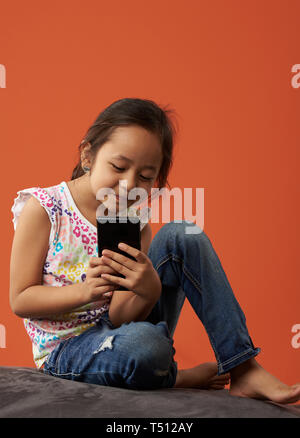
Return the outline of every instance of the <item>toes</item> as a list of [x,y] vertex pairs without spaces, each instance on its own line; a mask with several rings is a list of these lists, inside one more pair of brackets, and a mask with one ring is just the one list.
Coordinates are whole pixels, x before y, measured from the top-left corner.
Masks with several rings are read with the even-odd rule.
[[219,379],[230,380],[230,375],[229,373],[225,373],[227,374],[216,375],[216,377],[221,378]]
[[224,380],[229,381],[230,380],[230,376],[228,377],[224,375],[218,375],[220,376],[216,376],[219,380],[223,380],[226,381]]
[[230,379],[230,373],[225,373],[227,374],[222,374],[218,377],[223,377],[223,378],[231,380]]
[[292,401],[289,403],[295,403],[300,400],[300,385],[298,384],[294,385],[292,385],[291,398]]
[[220,383],[228,384],[230,381],[230,376],[224,375],[219,375],[218,377],[218,375],[214,377],[214,381]]
[[213,384],[212,386],[211,384],[211,389],[214,389],[219,390],[224,389],[225,385],[221,385]]
[[227,385],[230,383],[230,379],[228,374],[224,374],[226,375],[217,375],[213,378],[212,378],[209,386],[213,389],[224,389],[226,385]]

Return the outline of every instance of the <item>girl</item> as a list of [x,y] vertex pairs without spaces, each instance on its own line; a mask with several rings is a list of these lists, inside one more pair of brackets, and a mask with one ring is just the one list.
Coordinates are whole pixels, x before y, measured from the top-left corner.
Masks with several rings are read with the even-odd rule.
[[[152,187],[163,188],[167,183],[167,178],[172,162],[174,127],[169,116],[170,111],[162,108],[152,101],[135,98],[126,98],[114,102],[101,113],[87,132],[79,147],[80,156],[70,181],[46,188],[35,187],[19,191],[12,208],[15,233],[12,249],[10,271],[10,302],[13,312],[24,319],[25,328],[31,338],[35,364],[46,374],[84,382],[135,389],[149,389],[173,387],[188,387],[222,389],[230,381],[230,394],[237,396],[266,399],[281,403],[293,403],[300,399],[300,384],[288,386],[262,368],[254,358],[261,350],[254,346],[247,330],[245,317],[236,299],[208,236],[200,228],[198,234],[185,234],[186,222],[171,221],[162,227],[151,242],[151,230],[147,216],[141,218],[141,251],[127,245],[121,249],[136,260],[105,249],[99,258],[97,251],[96,211],[101,203],[97,198],[97,191],[103,187],[114,189],[118,196],[119,180],[126,180],[128,193],[134,187],[143,188],[149,195]],[[174,359],[173,334],[186,296],[207,331],[217,362],[207,362],[190,369],[178,370]],[[129,210],[133,201],[128,201]],[[123,285],[127,290],[118,290]]]

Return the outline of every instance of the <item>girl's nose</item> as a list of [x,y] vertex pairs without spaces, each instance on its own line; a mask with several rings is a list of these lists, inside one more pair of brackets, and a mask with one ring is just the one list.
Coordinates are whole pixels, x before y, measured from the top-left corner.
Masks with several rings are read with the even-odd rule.
[[[123,178],[121,179],[125,179],[127,184],[127,192],[129,193],[131,189],[137,187],[137,183],[135,175],[131,175]],[[122,185],[121,187],[121,191],[120,195],[122,196]],[[123,189],[124,191],[124,188]]]

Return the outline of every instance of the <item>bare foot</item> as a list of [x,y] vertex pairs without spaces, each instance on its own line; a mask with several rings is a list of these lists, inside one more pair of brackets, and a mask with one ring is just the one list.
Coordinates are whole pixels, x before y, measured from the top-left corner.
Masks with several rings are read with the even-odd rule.
[[178,370],[176,380],[174,387],[189,388],[214,389],[224,389],[224,386],[228,384],[230,380],[230,375],[229,373],[218,376],[217,373],[218,370],[217,363],[213,362],[207,362],[199,365],[190,369]]
[[246,397],[272,401],[283,404],[294,403],[300,400],[300,383],[290,386],[285,384],[265,370],[258,364],[253,357],[230,371],[231,379],[231,383],[229,391],[231,395],[243,397]]

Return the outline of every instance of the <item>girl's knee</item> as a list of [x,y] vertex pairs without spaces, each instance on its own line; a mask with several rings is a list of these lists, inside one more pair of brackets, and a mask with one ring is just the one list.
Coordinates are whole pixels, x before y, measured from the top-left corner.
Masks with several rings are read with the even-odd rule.
[[130,344],[132,348],[130,355],[132,363],[132,372],[127,379],[127,384],[131,387],[138,387],[141,389],[170,386],[174,375],[174,366],[176,369],[176,364],[174,364],[173,357],[175,350],[173,347],[173,341],[168,335],[168,331],[165,321],[155,325],[148,322],[129,323],[127,333],[130,338]]
[[144,359],[145,361],[149,359],[153,362],[152,358],[161,361],[165,357],[169,358],[171,353],[173,353],[173,340],[170,338],[168,328],[166,322],[162,321],[157,324],[153,324],[146,321],[142,321],[140,322],[132,322],[128,324],[127,333],[130,339],[130,343],[135,350],[139,352],[140,360]]
[[191,236],[198,235],[205,235],[205,234],[204,230],[197,225],[192,222],[187,220],[183,220],[179,221],[174,220],[167,223],[162,226],[158,233],[171,234],[173,237],[175,233],[176,234]]
[[212,245],[210,240],[207,235],[197,224],[193,224],[192,222],[184,220],[180,222],[172,221],[165,224],[158,232],[155,237],[157,237],[159,243],[163,242],[163,238],[167,240],[167,244],[172,246],[177,244],[182,245],[192,245],[192,246],[200,244],[205,248],[210,248]]

